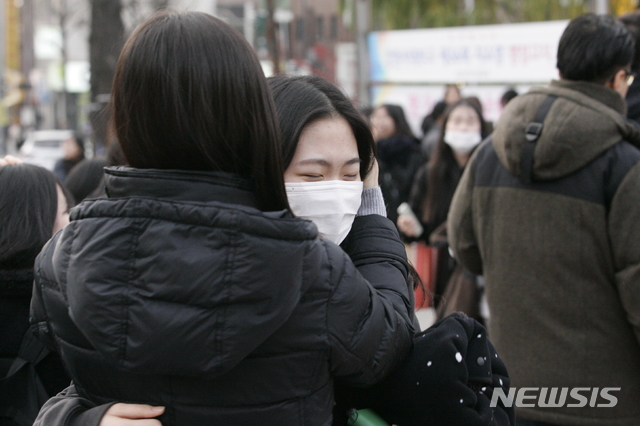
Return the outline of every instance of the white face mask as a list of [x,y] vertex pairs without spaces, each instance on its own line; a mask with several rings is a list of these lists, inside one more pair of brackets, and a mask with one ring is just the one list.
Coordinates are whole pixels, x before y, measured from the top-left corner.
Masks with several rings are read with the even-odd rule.
[[460,154],[467,154],[471,152],[481,141],[481,137],[480,133],[476,132],[445,131],[444,141],[455,151]]
[[363,181],[349,181],[333,180],[335,181],[303,182],[285,183],[289,204],[294,214],[298,217],[313,221],[322,237],[339,244],[345,239],[351,228],[356,214],[360,206],[363,189]]

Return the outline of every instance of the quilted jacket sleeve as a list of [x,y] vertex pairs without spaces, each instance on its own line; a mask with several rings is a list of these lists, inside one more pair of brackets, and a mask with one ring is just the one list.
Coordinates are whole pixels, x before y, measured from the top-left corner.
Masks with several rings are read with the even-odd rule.
[[53,333],[50,332],[49,317],[44,303],[43,294],[43,286],[47,285],[48,280],[42,276],[42,265],[50,265],[53,254],[53,247],[55,247],[61,233],[59,232],[45,245],[35,261],[35,275],[32,299],[31,298],[30,317],[31,328],[39,339],[50,349],[54,351],[58,351]]
[[[410,314],[403,299],[409,299],[406,279],[394,280],[379,280],[374,284],[370,283],[363,277],[344,251],[332,244],[325,242],[329,265],[331,266],[330,279],[334,285],[327,311],[327,326],[330,351],[330,365],[333,375],[341,378],[343,382],[358,386],[365,386],[375,383],[383,378],[405,359],[411,348],[414,331]],[[396,260],[390,255],[390,261]]]
[[413,280],[410,273],[411,267],[408,262],[405,248],[400,238],[396,227],[388,218],[378,215],[356,217],[349,235],[341,245],[362,276],[377,290],[379,295],[393,304],[395,311],[407,321],[413,323],[418,332],[418,328],[414,310],[415,300],[414,302]]
[[52,425],[61,426],[98,426],[105,413],[114,403],[111,403],[97,406],[89,400],[80,397],[74,385],[73,384],[52,398],[48,400],[41,409],[38,416],[34,422],[34,426],[48,426]]

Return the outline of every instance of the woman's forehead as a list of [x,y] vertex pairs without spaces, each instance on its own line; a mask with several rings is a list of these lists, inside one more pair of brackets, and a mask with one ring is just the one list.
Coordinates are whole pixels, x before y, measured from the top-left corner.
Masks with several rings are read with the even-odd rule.
[[302,131],[294,157],[294,161],[303,161],[311,157],[322,157],[326,160],[332,159],[348,161],[354,157],[358,157],[358,147],[352,129],[344,118],[340,117],[332,117],[314,121],[305,127]]

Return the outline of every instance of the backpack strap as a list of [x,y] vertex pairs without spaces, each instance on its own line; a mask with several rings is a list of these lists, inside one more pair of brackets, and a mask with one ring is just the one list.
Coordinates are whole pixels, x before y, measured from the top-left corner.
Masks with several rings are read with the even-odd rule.
[[522,150],[520,167],[521,171],[520,176],[523,181],[527,184],[532,183],[533,160],[534,152],[536,143],[542,133],[544,121],[552,105],[557,98],[555,95],[548,95],[540,106],[532,122],[528,123],[525,129],[525,135],[527,142]]

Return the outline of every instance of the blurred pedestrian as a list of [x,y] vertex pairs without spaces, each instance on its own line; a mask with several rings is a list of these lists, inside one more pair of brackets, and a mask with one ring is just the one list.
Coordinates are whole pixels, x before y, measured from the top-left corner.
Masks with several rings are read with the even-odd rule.
[[80,203],[98,189],[103,179],[104,174],[103,170],[107,165],[107,158],[97,157],[90,159],[85,159],[73,167],[65,180],[64,185],[70,192],[75,202],[75,205]]
[[0,160],[0,380],[0,425],[8,426],[32,424],[36,417],[39,407],[50,397],[56,394],[69,385],[70,379],[58,354],[48,351],[35,337],[29,326],[29,312],[34,276],[34,260],[47,241],[68,222],[68,207],[66,198],[54,175],[49,171],[36,165],[22,164],[12,156]]
[[[421,240],[429,244],[439,247],[439,252],[436,276],[434,302],[439,305],[456,265],[449,253],[445,226],[450,204],[454,193],[464,169],[473,151],[487,135],[486,124],[476,104],[467,100],[461,100],[449,107],[444,115],[443,126],[435,152],[428,162],[420,168],[413,183],[409,203],[414,215],[399,215],[397,223],[400,230],[409,240]],[[473,312],[466,311],[470,316]]]
[[[84,202],[73,211],[71,224],[53,238],[39,257],[32,312],[41,339],[59,348],[76,386],[66,393],[76,392],[81,400],[58,398],[43,408],[35,425],[108,423],[127,410],[122,404],[109,405],[118,400],[166,408],[158,420],[166,425],[207,424],[330,424],[335,376],[360,386],[375,383],[396,367],[411,349],[413,329],[406,260],[389,245],[377,252],[376,261],[396,266],[396,279],[372,286],[337,245],[345,223],[340,219],[337,233],[332,220],[324,238],[318,238],[318,229],[312,222],[292,217],[284,182],[276,113],[266,80],[254,52],[241,34],[219,19],[200,12],[178,13],[164,10],[142,23],[128,40],[119,58],[112,93],[114,128],[129,167],[107,168],[105,181],[108,198]],[[371,156],[349,160],[358,179],[329,193],[350,206],[360,176],[360,167],[370,171]],[[148,406],[131,418],[155,417]]]
[[78,135],[74,135],[63,142],[63,146],[64,156],[55,163],[53,171],[57,178],[62,182],[64,182],[71,169],[85,158],[84,139]]
[[[563,33],[557,50],[557,63],[561,79],[512,99],[505,109],[490,140],[479,146],[468,164],[454,196],[448,220],[449,240],[456,258],[473,273],[484,275],[490,313],[489,333],[510,371],[513,386],[518,389],[562,390],[558,405],[548,405],[544,397],[517,408],[518,424],[581,425],[591,424],[624,425],[640,423],[640,225],[640,133],[624,116],[626,108],[624,97],[629,86],[635,41],[621,23],[608,15],[584,14],[572,20]],[[590,404],[575,397],[577,389],[590,395]],[[604,387],[612,390],[613,402],[600,392]]]
[[419,143],[413,134],[405,117],[404,111],[400,105],[384,104],[374,109],[370,118],[374,138],[377,144],[377,154],[380,170],[380,184],[387,207],[387,217],[396,224],[398,214],[397,209],[402,203],[408,201],[412,183],[416,172],[422,163],[422,157]]
[[509,88],[509,89],[505,91],[501,97],[500,102],[502,108],[504,109],[505,106],[513,99],[518,95],[517,91],[512,88]]
[[440,102],[436,103],[432,111],[423,120],[422,126],[423,136],[421,143],[421,149],[424,162],[428,161],[437,146],[441,131],[444,114],[447,108],[447,104],[441,100]]
[[105,192],[104,175],[104,168],[109,167],[126,165],[126,161],[119,144],[116,140],[112,140],[107,149],[107,153],[106,157],[98,157],[91,159],[85,159],[74,167],[65,181],[64,185],[69,191],[73,197],[76,205],[88,198],[97,198],[106,196]]
[[462,99],[462,95],[458,86],[454,84],[449,84],[445,86],[445,91],[443,100],[447,105],[451,105],[457,102]]

